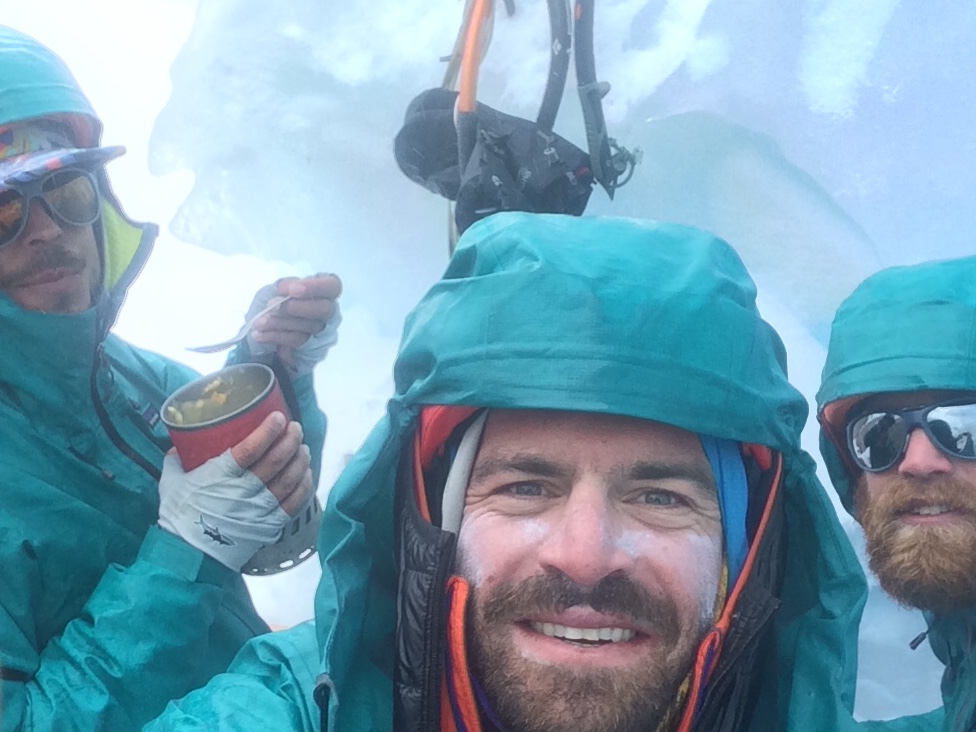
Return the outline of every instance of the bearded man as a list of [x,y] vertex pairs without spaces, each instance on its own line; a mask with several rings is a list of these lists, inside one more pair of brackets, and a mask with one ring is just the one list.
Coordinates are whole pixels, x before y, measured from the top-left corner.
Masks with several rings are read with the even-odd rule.
[[633,220],[506,213],[480,220],[464,233],[445,274],[408,317],[394,373],[396,389],[384,417],[331,490],[318,539],[323,572],[316,599],[316,623],[254,639],[225,674],[169,707],[148,729],[297,730],[427,730],[788,732],[850,729],[856,661],[855,635],[864,596],[864,576],[799,438],[806,414],[806,400],[787,382],[782,342],[756,309],[754,285],[732,247],[707,233],[686,227]]
[[976,721],[976,648],[972,640],[976,631],[976,299],[976,257],[885,269],[864,281],[840,307],[834,321],[818,400],[822,453],[842,501],[863,526],[870,566],[885,591],[904,605],[926,611],[929,643],[946,668],[942,684],[945,718],[943,730],[972,730]]

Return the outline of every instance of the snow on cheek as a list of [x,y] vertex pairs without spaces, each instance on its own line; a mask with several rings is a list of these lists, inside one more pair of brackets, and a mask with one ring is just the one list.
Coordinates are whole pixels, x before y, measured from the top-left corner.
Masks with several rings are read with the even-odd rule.
[[649,531],[624,530],[616,538],[616,548],[629,556],[635,561],[644,557],[652,557],[659,550],[658,546],[664,542],[659,542],[654,533]]
[[701,603],[701,618],[706,621],[712,621],[714,617],[721,573],[723,552],[721,535],[713,536],[698,534],[692,534],[686,537],[689,548],[688,556],[691,566],[687,568],[690,573],[686,576],[693,577],[697,576],[697,594]]
[[703,619],[712,620],[715,610],[721,570],[722,544],[721,536],[710,536],[690,532],[675,536],[663,537],[651,531],[624,530],[615,539],[617,550],[625,553],[635,562],[646,558],[658,567],[700,605],[700,615]]
[[545,521],[535,518],[509,519],[503,529],[496,524],[483,527],[478,521],[462,522],[458,539],[458,549],[459,565],[457,570],[472,586],[477,587],[490,580],[507,579],[516,568],[516,563],[531,556],[530,550],[540,545],[549,534],[550,526]]
[[533,546],[537,545],[546,539],[550,531],[550,525],[546,522],[537,518],[529,518],[518,521],[514,528],[516,540],[523,546]]

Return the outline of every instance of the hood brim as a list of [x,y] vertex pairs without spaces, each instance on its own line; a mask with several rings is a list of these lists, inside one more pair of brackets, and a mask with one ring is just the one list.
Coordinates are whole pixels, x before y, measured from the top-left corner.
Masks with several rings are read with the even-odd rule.
[[33,181],[50,171],[68,167],[96,168],[125,153],[125,146],[109,146],[90,148],[62,148],[40,152],[22,154],[0,161],[0,191]]

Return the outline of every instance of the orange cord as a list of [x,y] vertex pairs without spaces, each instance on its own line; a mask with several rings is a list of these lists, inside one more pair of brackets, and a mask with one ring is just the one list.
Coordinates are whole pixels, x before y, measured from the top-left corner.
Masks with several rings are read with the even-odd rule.
[[418,509],[423,519],[430,524],[430,513],[427,498],[423,473],[423,468],[421,456],[422,432],[419,426],[414,437],[414,453],[413,458],[414,478],[415,498]]
[[[452,576],[447,583],[446,593],[448,597],[447,653],[451,657],[453,665],[451,684],[446,677],[446,667],[441,692],[447,692],[449,685],[453,690],[458,713],[467,732],[480,732],[481,728],[478,704],[473,691],[467,653],[465,631],[465,613],[470,589],[468,583],[460,576]],[[442,730],[455,725],[450,700],[442,696]]]
[[470,21],[465,37],[464,51],[462,57],[458,102],[458,113],[473,113],[477,105],[477,86],[481,54],[481,46],[480,39],[482,26],[492,9],[492,0],[475,0]]
[[436,455],[440,454],[451,433],[458,425],[477,411],[475,407],[444,405],[429,405],[423,407],[419,416],[413,444],[413,461],[415,498],[419,513],[429,524],[431,520],[423,471],[428,468]]
[[[719,620],[699,647],[691,690],[687,698],[686,707],[677,732],[687,732],[691,727],[702,687],[709,680],[702,678],[706,671],[710,674],[715,665],[723,643],[731,624],[736,605],[754,565],[763,538],[767,529],[774,504],[780,489],[783,467],[783,459],[781,454],[777,454],[776,471],[762,517],[742,570]],[[709,655],[713,655],[713,662],[707,671],[704,667]]]

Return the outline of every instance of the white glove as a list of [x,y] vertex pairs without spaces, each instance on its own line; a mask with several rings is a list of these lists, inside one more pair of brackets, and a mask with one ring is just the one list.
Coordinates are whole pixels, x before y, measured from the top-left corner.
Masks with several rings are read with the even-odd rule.
[[[342,319],[338,301],[333,301],[334,313],[319,333],[311,334],[307,341],[293,350],[293,362],[288,369],[293,378],[311,373],[316,365],[324,359],[331,347],[338,342],[338,329]],[[279,296],[276,282],[258,289],[244,320],[249,319],[267,306],[272,298]],[[256,341],[249,332],[247,341],[251,354],[260,355],[274,352],[278,347],[275,343]]]
[[160,527],[178,536],[236,572],[262,547],[276,542],[290,518],[277,499],[252,471],[240,467],[229,449],[190,472],[184,472],[177,456],[171,453],[165,456],[159,488],[160,499],[159,520]]

